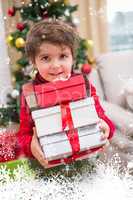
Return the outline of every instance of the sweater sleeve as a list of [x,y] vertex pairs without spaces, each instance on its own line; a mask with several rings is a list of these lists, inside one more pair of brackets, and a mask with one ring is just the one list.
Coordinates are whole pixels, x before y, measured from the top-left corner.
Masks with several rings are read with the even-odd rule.
[[17,134],[17,145],[18,143],[17,148],[17,156],[24,155],[27,157],[32,157],[32,154],[30,148],[31,141],[33,133],[33,129],[34,123],[32,119],[30,111],[26,103],[25,98],[23,94],[21,94],[20,105],[20,126],[19,130]]
[[92,96],[94,97],[95,105],[95,107],[99,117],[105,121],[108,125],[110,129],[110,133],[108,139],[111,139],[112,138],[115,131],[115,126],[113,122],[105,115],[105,112],[100,103],[99,98],[96,93],[96,90],[94,86],[90,83],[90,87],[91,95]]

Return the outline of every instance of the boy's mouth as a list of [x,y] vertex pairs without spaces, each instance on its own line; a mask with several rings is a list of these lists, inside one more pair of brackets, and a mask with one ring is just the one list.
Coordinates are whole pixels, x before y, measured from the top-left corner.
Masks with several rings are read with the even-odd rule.
[[69,75],[60,76],[60,75],[55,77],[53,81],[65,81],[69,79],[71,75],[72,74],[67,74]]
[[48,73],[53,76],[57,76],[63,74],[63,72],[58,72],[60,73]]

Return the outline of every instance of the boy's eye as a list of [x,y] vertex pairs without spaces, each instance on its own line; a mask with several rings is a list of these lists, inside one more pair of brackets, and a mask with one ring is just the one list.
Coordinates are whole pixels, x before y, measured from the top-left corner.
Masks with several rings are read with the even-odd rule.
[[45,61],[49,61],[50,57],[49,59],[49,56],[46,56],[42,57],[42,60]]
[[64,59],[68,57],[69,56],[65,54],[61,54],[60,57],[62,59]]

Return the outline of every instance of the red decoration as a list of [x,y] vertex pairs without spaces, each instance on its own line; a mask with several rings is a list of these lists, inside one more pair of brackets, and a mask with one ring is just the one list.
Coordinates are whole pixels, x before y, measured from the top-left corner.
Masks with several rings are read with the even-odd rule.
[[66,133],[69,141],[70,142],[73,154],[74,154],[80,151],[80,147],[78,134],[78,130],[74,128],[74,126],[72,116],[70,107],[69,102],[68,103],[62,104],[61,105],[62,122],[62,128],[63,132],[64,130],[67,126],[68,124],[69,129]]
[[14,16],[16,11],[14,7],[12,7],[8,9],[8,14],[10,17]]
[[49,16],[47,11],[43,11],[42,16],[43,19],[48,19]]
[[25,29],[25,24],[21,23],[18,23],[16,26],[17,29],[21,31],[23,31],[24,27]]
[[[58,81],[51,83],[50,82],[48,83],[37,85],[35,87],[35,91],[38,103],[40,107],[50,107],[61,103],[70,101],[74,101],[85,98],[86,94],[86,89],[83,76],[82,75],[78,75],[70,78],[69,80],[65,81]],[[23,87],[24,95],[26,96],[30,94],[32,92],[31,88],[32,87],[27,85],[26,88],[25,90]],[[28,89],[27,87],[28,86]]]
[[0,162],[4,162],[8,161],[13,160],[16,158],[15,152],[16,144],[16,136],[15,134],[4,132],[6,133],[0,134]]
[[82,69],[82,73],[89,74],[91,71],[92,70],[91,65],[90,66],[88,63],[84,64],[83,65],[81,71]]

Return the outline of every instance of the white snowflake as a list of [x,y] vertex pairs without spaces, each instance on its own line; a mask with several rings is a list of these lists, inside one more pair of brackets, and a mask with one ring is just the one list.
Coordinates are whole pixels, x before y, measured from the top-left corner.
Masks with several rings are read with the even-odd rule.
[[[98,200],[96,199],[103,200],[110,200],[115,199],[128,200],[132,200],[133,194],[133,177],[129,174],[127,169],[122,166],[122,162],[120,160],[119,155],[115,154],[109,162],[105,164],[97,160],[97,167],[95,173],[90,174],[89,172],[82,175],[78,174],[72,178],[66,177],[62,175],[57,174],[57,175],[50,178],[45,179],[45,177],[40,178],[36,176],[38,172],[33,171],[27,166],[29,165],[18,166],[18,168],[14,170],[14,173],[11,177],[10,170],[3,166],[0,170],[0,198],[4,200],[47,200],[60,200],[64,199],[69,200],[91,200],[89,199]],[[124,173],[122,174],[119,173],[121,167],[123,167]]]

